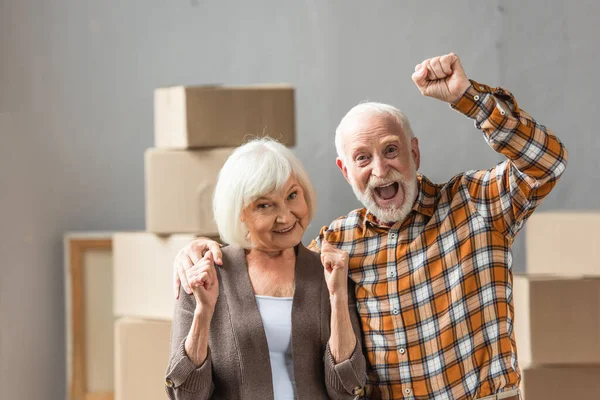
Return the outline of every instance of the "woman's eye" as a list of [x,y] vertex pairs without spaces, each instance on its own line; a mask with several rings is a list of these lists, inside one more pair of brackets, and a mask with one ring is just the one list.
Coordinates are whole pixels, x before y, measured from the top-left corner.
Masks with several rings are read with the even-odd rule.
[[257,207],[259,209],[267,209],[269,206],[269,204],[265,203],[260,203],[262,204],[258,204]]
[[295,192],[297,191],[293,192],[287,197],[291,200],[295,199],[297,196],[297,192]]

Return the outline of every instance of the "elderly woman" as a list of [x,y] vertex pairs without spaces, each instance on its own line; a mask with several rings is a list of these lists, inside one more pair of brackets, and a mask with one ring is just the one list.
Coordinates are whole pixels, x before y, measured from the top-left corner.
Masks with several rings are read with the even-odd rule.
[[270,139],[260,139],[248,143],[235,150],[221,170],[214,196],[214,215],[222,240],[229,245],[222,248],[222,266],[215,267],[210,251],[185,273],[194,295],[181,291],[175,309],[172,325],[170,361],[167,372],[167,391],[170,399],[352,399],[361,394],[366,380],[365,362],[360,343],[360,331],[353,290],[348,280],[348,254],[325,243],[320,256],[306,249],[300,241],[315,212],[315,197],[314,190],[302,166],[289,149]]

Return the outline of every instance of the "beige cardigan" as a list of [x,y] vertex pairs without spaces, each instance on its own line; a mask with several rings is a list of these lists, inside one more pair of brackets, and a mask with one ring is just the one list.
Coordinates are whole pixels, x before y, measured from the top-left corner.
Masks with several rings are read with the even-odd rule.
[[[244,249],[234,246],[222,247],[223,267],[217,267],[220,290],[210,328],[208,357],[201,367],[196,368],[185,353],[184,344],[192,322],[196,299],[182,291],[180,298],[176,303],[172,325],[170,359],[166,377],[166,389],[170,399],[186,400],[190,399],[273,399],[273,392],[269,353],[266,337],[248,274]],[[295,273],[295,290],[292,306],[292,355],[297,399],[355,399],[354,390],[364,387],[366,379],[366,364],[360,343],[361,333],[355,302],[354,288],[349,280],[349,304],[351,321],[358,341],[351,358],[335,365],[327,344],[330,334],[330,305],[328,292],[319,255],[310,251],[301,244],[297,247],[297,257]]]

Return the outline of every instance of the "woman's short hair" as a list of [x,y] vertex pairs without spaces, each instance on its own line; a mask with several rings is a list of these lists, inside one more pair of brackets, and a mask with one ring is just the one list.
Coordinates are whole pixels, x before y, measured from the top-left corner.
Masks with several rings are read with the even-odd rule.
[[241,220],[241,212],[255,200],[269,193],[279,190],[284,187],[290,177],[294,177],[302,187],[309,212],[309,223],[312,219],[316,210],[316,194],[311,182],[303,166],[290,149],[270,137],[264,137],[252,140],[234,150],[225,163],[219,173],[213,200],[213,208],[214,218],[221,238],[225,243],[237,245],[247,249],[251,247],[248,237],[248,231],[245,225]]

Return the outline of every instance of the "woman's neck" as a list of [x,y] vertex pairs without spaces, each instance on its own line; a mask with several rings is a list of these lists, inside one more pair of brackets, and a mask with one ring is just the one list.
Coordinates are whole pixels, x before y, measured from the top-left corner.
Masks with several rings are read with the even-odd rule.
[[246,250],[246,255],[247,259],[251,259],[255,261],[264,262],[275,262],[279,263],[283,261],[289,261],[289,259],[295,259],[295,249],[293,248],[282,250],[277,249],[277,250],[253,248]]
[[296,258],[295,249],[291,248],[281,251],[275,252],[256,249],[247,250],[246,255],[249,277],[255,294],[279,297],[292,297],[294,292],[294,282]]

